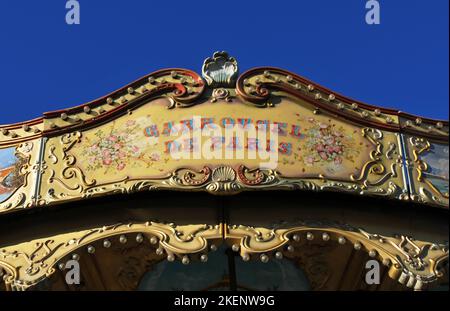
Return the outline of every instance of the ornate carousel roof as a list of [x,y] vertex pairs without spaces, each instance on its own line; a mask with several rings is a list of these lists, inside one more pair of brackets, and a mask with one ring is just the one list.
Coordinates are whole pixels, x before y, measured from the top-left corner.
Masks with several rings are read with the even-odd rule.
[[[418,290],[443,281],[448,273],[448,146],[449,122],[418,117],[392,109],[371,106],[338,94],[291,72],[272,67],[256,68],[239,75],[237,61],[225,52],[216,52],[213,57],[205,60],[201,76],[190,70],[174,68],[156,71],[106,96],[76,107],[46,113],[39,119],[0,127],[0,273],[0,289],[23,290],[36,287],[65,288],[63,269],[67,260],[79,260],[84,268],[87,288],[135,289],[149,262],[159,262],[163,258],[188,264],[191,260],[208,261],[208,252],[225,243],[245,261],[257,259],[263,262],[284,257],[302,264],[314,290],[368,288],[359,274],[366,261],[373,257],[382,261],[385,281],[377,289],[397,289],[399,285]],[[218,195],[232,195],[244,192],[241,196],[167,196],[166,192],[129,196],[124,203],[111,196],[157,190],[203,192]],[[275,195],[265,190],[295,190]],[[315,197],[313,193],[345,193]],[[98,285],[102,276],[108,276],[107,283]],[[310,195],[300,195],[300,191],[310,191]],[[100,200],[88,200],[95,197],[105,197]],[[101,259],[101,266],[94,262]]]
[[[163,189],[173,190],[206,191],[215,194],[235,194],[243,191],[266,190],[282,190],[337,191],[413,202],[448,209],[448,144],[449,122],[419,117],[396,110],[373,106],[348,98],[288,71],[270,67],[254,68],[238,76],[238,62],[225,52],[216,52],[213,57],[205,60],[201,76],[190,70],[176,68],[159,70],[141,78],[108,95],[76,107],[44,113],[43,117],[22,123],[0,126],[0,213],[4,213],[112,194]],[[189,129],[194,125],[194,116],[199,118],[202,130],[207,124],[217,123],[224,128],[229,124],[248,125],[277,124],[278,145],[267,147],[270,154],[277,153],[275,164],[270,167],[261,167],[262,158],[239,157],[192,157],[195,151],[176,141],[171,131],[179,125]],[[258,142],[246,140],[232,143],[232,151],[258,149]],[[170,151],[175,147],[190,151],[191,158],[174,158]],[[216,142],[226,143],[219,134]]]

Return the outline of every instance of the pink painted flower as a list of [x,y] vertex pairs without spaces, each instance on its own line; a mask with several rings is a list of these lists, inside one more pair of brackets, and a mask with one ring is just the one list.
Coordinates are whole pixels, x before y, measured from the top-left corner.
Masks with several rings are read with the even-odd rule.
[[133,146],[132,149],[133,152],[135,153],[139,152],[140,148],[136,146]]
[[328,155],[324,152],[319,152],[319,156],[324,160],[327,160],[328,159]]
[[334,146],[334,152],[338,153],[342,153],[342,147],[340,146]]
[[111,135],[109,138],[109,139],[111,142],[115,142],[118,141],[118,137],[114,135]]
[[331,138],[326,139],[326,143],[329,145],[334,145],[336,141],[335,140],[333,137],[329,137]]
[[310,156],[309,155],[306,159],[306,162],[309,164],[313,164],[314,162],[314,157]]
[[322,144],[320,144],[316,146],[316,151],[320,152],[324,151],[324,145]]
[[154,161],[159,161],[160,159],[160,155],[157,153],[152,153],[150,157],[151,160]]
[[124,169],[126,166],[123,162],[122,162],[118,164],[117,169],[118,170],[120,171]]
[[337,157],[334,159],[334,163],[337,165],[343,164],[342,163],[342,158],[341,157]]
[[130,127],[136,124],[136,121],[132,120],[128,120],[126,123],[126,126],[129,127]]
[[126,158],[127,154],[126,156],[126,153],[121,151],[121,152],[118,153],[118,155],[119,159],[123,159]]
[[104,158],[103,160],[103,164],[105,165],[109,165],[108,166],[112,164],[112,160],[109,156],[108,158]]

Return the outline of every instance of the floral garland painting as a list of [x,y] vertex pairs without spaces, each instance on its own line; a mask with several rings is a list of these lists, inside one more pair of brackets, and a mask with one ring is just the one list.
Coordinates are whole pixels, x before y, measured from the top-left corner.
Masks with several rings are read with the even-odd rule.
[[346,160],[354,163],[356,157],[360,154],[361,150],[357,145],[354,138],[346,132],[342,126],[337,127],[335,124],[319,121],[313,118],[309,118],[308,121],[312,126],[305,131],[305,144],[303,150],[303,161],[306,166],[314,166],[319,165],[328,167],[329,171],[333,171],[338,169],[343,165],[343,161]]
[[[164,147],[167,147],[167,140],[159,141],[159,136],[152,137],[145,135],[145,129],[154,124],[149,116],[120,122],[120,121],[113,122],[109,127],[103,127],[84,137],[80,155],[84,160],[83,166],[88,171],[102,172],[106,174],[118,174],[129,169],[153,169],[159,173],[165,170],[164,164],[172,160],[179,161],[170,157]],[[306,125],[297,142],[298,145],[293,148],[292,157],[288,156],[279,159],[279,163],[286,166],[296,166],[300,164],[300,169],[304,174],[310,167],[317,168],[330,174],[338,173],[347,169],[350,165],[355,167],[363,148],[370,146],[358,141],[355,130],[350,132],[343,126],[335,123],[332,119],[327,120],[311,118],[298,119],[298,122]]]
[[142,128],[138,121],[130,120],[125,123],[125,127],[118,129],[115,128],[115,123],[113,123],[110,132],[105,132],[101,128],[94,133],[95,139],[86,138],[87,145],[80,154],[85,157],[87,161],[86,168],[89,172],[104,168],[106,173],[113,171],[121,171],[128,167],[138,168],[143,167],[147,168],[153,166],[154,162],[160,161],[161,156],[159,152],[155,150],[147,150],[156,148],[157,142],[153,142],[153,148],[151,143],[142,139]]

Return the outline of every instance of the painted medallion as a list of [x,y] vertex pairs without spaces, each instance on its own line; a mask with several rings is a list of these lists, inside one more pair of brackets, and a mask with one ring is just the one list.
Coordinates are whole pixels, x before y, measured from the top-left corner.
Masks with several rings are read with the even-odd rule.
[[9,148],[5,149],[0,149],[0,203],[5,201],[24,183],[23,176],[20,172],[20,168],[23,161],[15,155],[15,148]]

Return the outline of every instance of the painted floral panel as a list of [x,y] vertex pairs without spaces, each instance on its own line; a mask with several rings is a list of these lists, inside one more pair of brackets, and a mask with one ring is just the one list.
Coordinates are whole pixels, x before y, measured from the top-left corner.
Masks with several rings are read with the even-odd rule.
[[128,120],[124,127],[116,128],[116,122],[113,122],[108,132],[104,128],[98,129],[94,134],[95,139],[86,137],[81,155],[87,160],[86,169],[92,171],[103,169],[105,174],[116,171],[121,171],[128,167],[137,168],[148,168],[152,166],[161,159],[161,153],[157,150],[158,144],[157,140],[146,140],[142,139],[143,128],[141,123],[146,121],[140,119],[136,120]]
[[[248,125],[267,124],[279,124],[277,141],[270,141],[266,147],[271,160],[275,161],[275,167],[283,176],[290,177],[316,176],[321,175],[344,179],[353,174],[358,174],[365,163],[369,161],[370,153],[375,147],[370,141],[361,135],[361,129],[324,115],[316,116],[310,111],[292,102],[284,102],[285,108],[271,111],[243,105],[232,105],[219,103],[201,105],[182,110],[167,110],[167,102],[160,99],[138,109],[130,115],[126,115],[109,123],[83,133],[81,145],[71,151],[81,169],[100,183],[110,181],[109,178],[144,178],[160,176],[172,172],[181,167],[188,167],[199,171],[206,165],[213,167],[226,164],[235,167],[242,165],[253,168],[269,161],[257,153],[255,157],[250,157],[250,151],[258,150],[262,141],[273,139],[273,131],[267,131],[267,136],[263,138],[237,137],[227,138],[224,124]],[[192,130],[194,116],[201,118],[201,127],[205,124],[215,124],[218,131],[200,136],[183,136],[184,130]],[[220,149],[219,156],[209,157],[204,152],[212,143]],[[183,132],[172,131],[177,126],[182,126]],[[236,155],[231,158],[227,156],[226,151],[231,151]],[[193,150],[199,150],[201,154],[198,158]],[[238,151],[243,151],[244,156],[238,157]]]
[[308,166],[318,165],[325,166],[332,170],[339,168],[342,164],[344,159],[354,163],[355,157],[359,155],[361,149],[356,143],[352,135],[354,133],[349,133],[341,126],[336,126],[336,124],[331,122],[325,122],[319,121],[313,118],[309,118],[308,122],[312,125],[305,132],[306,140],[304,147],[303,154],[304,163]]

